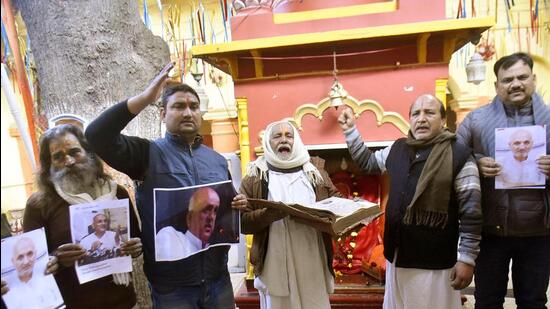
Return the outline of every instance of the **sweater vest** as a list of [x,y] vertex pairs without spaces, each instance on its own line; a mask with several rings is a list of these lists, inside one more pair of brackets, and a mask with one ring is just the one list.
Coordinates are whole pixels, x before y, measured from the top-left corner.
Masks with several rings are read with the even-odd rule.
[[[453,181],[450,189],[451,195],[448,207],[448,222],[444,228],[412,225],[404,225],[403,220],[406,210],[414,195],[418,181],[427,159],[431,151],[431,148],[418,149],[418,156],[416,157],[415,150],[406,144],[406,138],[395,141],[385,162],[390,180],[390,190],[388,203],[386,209],[384,241],[384,254],[387,260],[394,262],[397,267],[425,269],[447,269],[453,267],[457,260],[458,230],[458,205],[454,188],[454,179],[466,162],[471,153],[470,149],[459,143],[452,142],[453,162]],[[398,258],[394,261],[395,252]]]

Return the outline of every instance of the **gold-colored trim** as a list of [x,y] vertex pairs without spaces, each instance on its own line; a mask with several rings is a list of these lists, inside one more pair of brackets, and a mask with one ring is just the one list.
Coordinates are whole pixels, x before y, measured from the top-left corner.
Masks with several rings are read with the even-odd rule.
[[417,41],[417,60],[419,64],[425,64],[427,60],[427,42],[429,38],[431,35],[431,33],[423,33],[418,36]]
[[230,74],[233,78],[238,79],[239,73],[237,58],[236,56],[232,56],[228,57],[225,57],[221,59],[226,62],[228,65]]
[[264,76],[263,71],[263,63],[261,58],[261,54],[259,50],[250,50],[251,55],[254,57],[254,61],[255,73],[256,78],[260,78]]
[[239,52],[246,52],[253,50],[300,45],[337,42],[342,41],[405,35],[446,31],[459,30],[465,30],[475,28],[489,28],[495,24],[495,17],[484,17],[482,18],[456,19],[441,20],[371,27],[353,29],[349,29],[312,33],[308,33],[252,39],[242,40],[238,40],[226,43],[212,44],[197,46],[193,46],[191,50],[193,55],[197,57],[216,54]]
[[249,135],[248,112],[248,102],[246,98],[237,98],[236,102],[238,113],[238,119],[239,137],[241,168],[242,175],[246,174],[245,173],[246,166],[250,161],[250,140]]
[[[233,79],[234,84],[238,84],[256,81],[281,80],[286,80],[295,78],[317,76],[333,76],[333,70],[327,70],[323,71],[313,71],[297,73],[281,74],[267,76],[260,78],[253,77],[249,78]],[[349,69],[338,69],[338,74],[348,74],[364,72],[387,70],[396,69],[407,69],[421,67],[437,66],[443,64],[448,65],[448,62],[430,62],[422,65],[417,63],[409,64],[398,64],[386,65],[374,67],[368,67]]]
[[435,95],[443,104],[443,105],[446,109],[448,108],[446,99],[447,95],[447,85],[448,79],[446,78],[440,78],[435,81]]
[[275,24],[280,24],[300,22],[325,19],[338,18],[342,18],[369,14],[384,13],[396,11],[397,7],[397,0],[393,0],[391,1],[349,6],[320,9],[307,11],[286,13],[279,13],[273,14],[273,19]]
[[454,53],[456,44],[457,44],[458,38],[453,36],[447,36],[444,38],[443,47],[443,61],[445,62],[449,62],[453,53]]
[[[241,171],[243,177],[244,177],[247,165],[250,161],[250,143],[249,136],[248,113],[248,102],[246,98],[236,98],[236,102],[238,113],[238,118],[239,140],[240,149]],[[246,235],[246,240],[247,268],[247,276],[246,274],[247,279],[253,279],[254,277],[253,267],[250,261],[250,254],[252,242],[252,235]]]
[[[375,101],[367,99],[359,102],[354,97],[349,96],[343,100],[346,105],[352,108],[357,118],[365,111],[371,111],[375,114],[378,127],[385,123],[391,123],[405,135],[408,133],[410,126],[406,119],[398,113],[390,111],[386,112],[382,106],[382,105]],[[322,115],[325,110],[331,107],[329,98],[325,98],[317,104],[305,104],[298,107],[294,113],[293,117],[286,118],[284,119],[294,124],[299,130],[303,130],[302,125],[302,120],[304,116],[311,114],[321,120],[322,120]]]

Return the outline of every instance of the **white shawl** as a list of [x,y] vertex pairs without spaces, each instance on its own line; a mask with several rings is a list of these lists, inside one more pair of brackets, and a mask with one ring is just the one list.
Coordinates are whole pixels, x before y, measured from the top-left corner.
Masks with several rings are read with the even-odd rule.
[[[280,169],[289,169],[301,166],[308,179],[313,185],[317,185],[323,182],[323,179],[318,169],[311,163],[309,154],[303,143],[297,130],[289,121],[278,121],[272,123],[267,126],[262,143],[264,154],[254,161],[249,163],[246,170],[246,175],[253,177],[259,176],[267,181],[268,163],[273,166]],[[281,124],[287,124],[293,129],[294,141],[289,159],[283,160],[278,157],[272,148],[269,141],[273,128]]]

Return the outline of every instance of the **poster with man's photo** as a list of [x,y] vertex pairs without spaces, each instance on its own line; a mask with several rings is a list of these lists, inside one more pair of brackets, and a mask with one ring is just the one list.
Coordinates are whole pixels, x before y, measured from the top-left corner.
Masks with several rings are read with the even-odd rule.
[[17,308],[25,309],[30,308],[64,308],[64,302],[54,278],[51,274],[46,275],[45,272],[49,258],[45,232],[43,228],[7,238],[1,240],[1,279],[7,283],[8,291],[2,298],[8,309]]
[[495,177],[495,189],[544,189],[545,185],[546,177],[539,169],[537,161],[540,157],[546,155],[547,150],[546,137],[546,126],[542,125],[536,125],[532,126],[528,126],[504,128],[497,128],[495,131],[495,161],[500,165],[501,169],[500,174]]
[[155,253],[156,261],[173,261],[183,259],[199,252],[206,250],[211,247],[225,245],[239,242],[240,224],[239,212],[231,208],[231,203],[236,193],[230,180],[211,184],[188,187],[174,188],[154,188]]
[[72,241],[81,245],[86,251],[86,256],[75,263],[77,276],[81,284],[115,273],[132,272],[132,262],[131,257],[122,254],[120,248],[121,244],[129,239],[130,232],[129,217],[129,199],[123,199],[121,200],[101,200],[83,204],[79,204],[70,206],[70,220]]

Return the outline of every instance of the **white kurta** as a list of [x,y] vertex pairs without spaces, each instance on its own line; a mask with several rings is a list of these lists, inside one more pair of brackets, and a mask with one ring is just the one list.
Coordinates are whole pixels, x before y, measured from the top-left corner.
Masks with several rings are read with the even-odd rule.
[[23,309],[30,308],[54,308],[63,304],[63,299],[58,289],[53,275],[43,275],[34,271],[33,272],[33,277],[26,283],[20,282],[18,279],[13,281],[18,283],[9,287],[8,293],[2,296],[8,308],[19,308]]
[[118,245],[117,244],[115,238],[116,233],[112,231],[107,230],[99,239],[94,232],[90,234],[81,239],[80,243],[82,247],[89,251],[91,249],[94,242],[98,241],[102,244],[95,250],[101,252],[107,250],[112,250],[120,246],[120,241]]
[[157,233],[155,241],[155,247],[156,261],[172,261],[185,258],[202,250],[203,248],[203,244],[201,240],[194,235],[188,230],[185,234],[175,229],[171,226],[166,226]]
[[452,288],[450,279],[451,269],[437,270],[431,270],[411,268],[405,268],[395,267],[395,264],[387,261],[385,291],[383,309],[416,309],[420,308],[427,309],[458,309],[462,308],[461,301],[460,291]]
[[[305,309],[330,308],[328,293],[332,293],[334,286],[333,278],[327,267],[326,262],[327,258],[321,232],[311,227],[296,221],[291,217],[286,217],[270,224],[269,238],[267,252],[262,273],[255,281],[255,287],[260,291],[260,303],[262,309]],[[311,204],[315,202],[315,194],[312,186],[303,171],[292,173],[282,173],[269,171],[269,200],[278,201],[289,203]]]
[[518,161],[510,155],[501,162],[502,170],[501,174],[495,178],[496,186],[498,188],[509,188],[521,186],[531,186],[538,185],[543,186],[545,183],[545,175],[538,169],[538,165],[535,159],[530,157],[524,161]]

